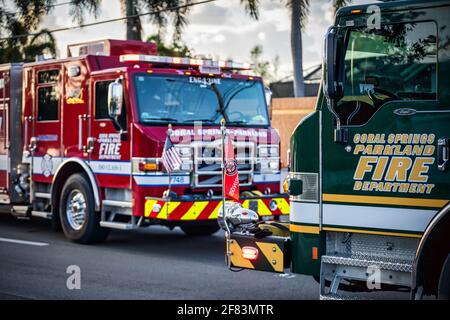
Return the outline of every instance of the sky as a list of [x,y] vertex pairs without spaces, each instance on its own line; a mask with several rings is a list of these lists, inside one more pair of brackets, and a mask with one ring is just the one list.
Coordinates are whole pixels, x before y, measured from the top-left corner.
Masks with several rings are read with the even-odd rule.
[[[189,22],[183,32],[182,40],[197,54],[219,59],[231,59],[241,62],[250,62],[250,50],[257,45],[261,45],[263,49],[262,59],[273,62],[278,55],[279,61],[277,79],[282,79],[292,75],[292,63],[290,47],[290,20],[289,11],[285,4],[287,0],[260,0],[260,19],[256,21],[249,18],[239,0],[217,0],[217,1],[192,7],[189,16]],[[320,63],[323,37],[328,27],[333,21],[332,0],[310,0],[310,13],[303,36],[304,69]],[[106,38],[125,39],[125,22],[115,22],[106,24],[74,30],[55,33],[58,46],[58,53],[60,57],[66,57],[66,44]],[[61,6],[54,9],[43,21],[43,26],[50,29],[75,25],[71,20],[67,6]],[[100,13],[97,20],[103,20],[122,16],[119,0],[103,0]],[[143,38],[156,33],[156,28],[144,17],[142,18],[144,33]],[[353,0],[355,4],[375,2],[372,0]],[[96,18],[92,16],[86,16],[85,22],[94,22]]]

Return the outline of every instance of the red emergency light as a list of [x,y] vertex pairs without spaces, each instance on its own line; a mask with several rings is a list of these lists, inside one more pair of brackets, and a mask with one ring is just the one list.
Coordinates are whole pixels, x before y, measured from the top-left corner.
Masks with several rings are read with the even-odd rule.
[[257,259],[259,254],[259,252],[257,248],[248,246],[246,246],[242,248],[242,257],[245,259],[253,261]]

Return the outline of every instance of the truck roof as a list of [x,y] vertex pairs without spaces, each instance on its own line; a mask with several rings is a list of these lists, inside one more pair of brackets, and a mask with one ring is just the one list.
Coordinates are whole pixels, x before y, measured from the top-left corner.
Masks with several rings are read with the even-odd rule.
[[119,40],[105,39],[103,40],[93,41],[68,45],[67,51],[69,57],[60,59],[52,59],[34,62],[25,63],[23,67],[29,67],[45,65],[52,65],[61,63],[76,62],[81,60],[85,61],[90,73],[96,73],[107,72],[117,70],[153,68],[171,70],[194,70],[203,74],[214,75],[225,73],[231,73],[235,71],[248,71],[252,70],[253,66],[247,63],[238,63],[231,61],[215,61],[208,59],[200,59],[184,57],[178,57],[158,56],[156,44],[138,41],[128,40]]
[[355,10],[363,10],[367,9],[371,5],[375,5],[379,6],[382,11],[411,10],[421,8],[427,8],[445,6],[450,6],[450,0],[432,0],[428,1],[418,0],[404,0],[390,1],[386,1],[380,0],[383,2],[377,2],[361,5],[357,5],[347,6],[339,9],[336,16],[340,16],[349,15],[355,12]]

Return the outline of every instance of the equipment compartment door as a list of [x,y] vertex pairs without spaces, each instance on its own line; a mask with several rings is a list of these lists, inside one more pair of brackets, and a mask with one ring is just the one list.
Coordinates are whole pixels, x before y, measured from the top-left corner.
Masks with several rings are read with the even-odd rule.
[[9,161],[8,150],[8,111],[10,98],[9,89],[9,69],[0,69],[0,203],[5,202],[9,202],[9,170],[8,165]]
[[[62,75],[62,68],[60,64],[55,65],[48,65],[36,68],[34,74],[34,99],[32,125],[30,144],[30,150],[33,156],[32,167],[32,179],[36,182],[50,183],[57,167],[62,162],[61,143],[62,128],[61,123],[62,116],[61,103],[63,95],[61,83]],[[70,130],[69,127],[64,130]]]

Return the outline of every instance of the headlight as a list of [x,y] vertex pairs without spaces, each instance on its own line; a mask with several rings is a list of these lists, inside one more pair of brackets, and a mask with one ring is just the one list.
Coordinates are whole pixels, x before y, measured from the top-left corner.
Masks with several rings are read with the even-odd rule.
[[267,147],[260,147],[259,150],[259,156],[262,157],[267,157],[269,154],[269,148]]
[[279,150],[278,146],[271,146],[269,149],[270,155],[273,156],[278,156],[279,154]]
[[180,156],[183,157],[188,157],[192,156],[193,151],[191,147],[189,147],[177,146],[176,149]]
[[279,146],[277,145],[262,145],[264,146],[259,146],[259,150],[258,155],[260,157],[278,157],[279,155]]
[[271,172],[278,171],[279,169],[279,161],[278,159],[274,160],[266,159],[260,159],[260,168],[261,172]]
[[182,165],[181,163],[180,171],[188,171],[188,172],[192,171],[192,163],[185,162],[183,161]]

